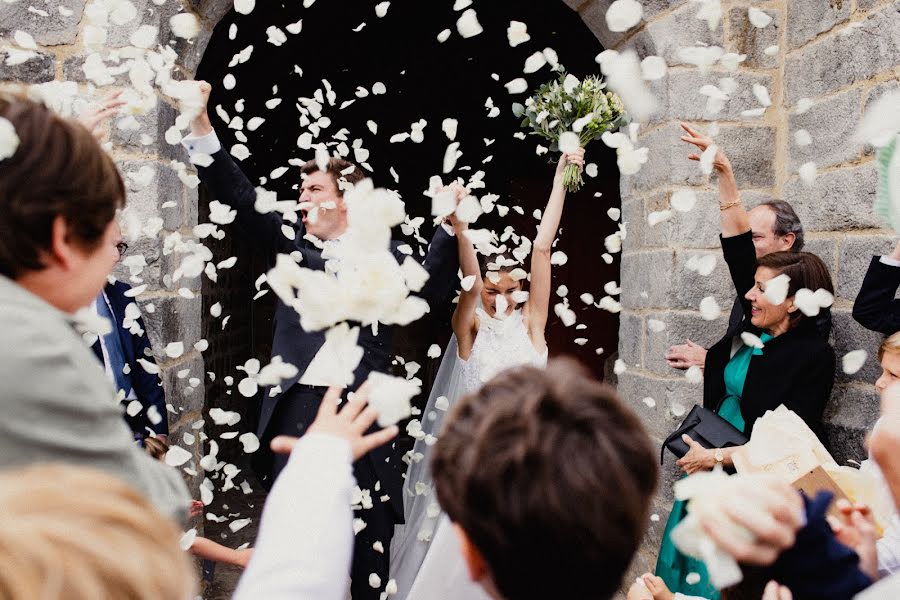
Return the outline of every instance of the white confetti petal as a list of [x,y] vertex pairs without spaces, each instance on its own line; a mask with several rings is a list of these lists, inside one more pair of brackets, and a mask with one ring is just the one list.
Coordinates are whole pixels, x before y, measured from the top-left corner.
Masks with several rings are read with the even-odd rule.
[[542,52],[535,52],[525,60],[524,73],[529,74],[534,73],[548,63]]
[[615,32],[623,32],[628,30],[637,25],[641,20],[643,12],[641,4],[635,0],[616,0],[609,6],[605,17],[607,25],[610,31]]
[[718,150],[718,149],[716,144],[710,144],[707,148],[701,155],[699,161],[701,172],[707,175],[712,174],[714,159]]
[[449,29],[444,29],[437,35],[437,39],[439,43],[443,43],[449,38],[451,34],[451,30]]
[[23,31],[17,30],[14,34],[14,40],[16,44],[22,48],[30,50],[36,50],[37,46],[35,41],[33,37],[28,33]]
[[672,195],[670,199],[670,206],[674,209],[680,212],[688,212],[692,210],[696,204],[697,198],[695,192],[691,190],[677,190]]
[[191,453],[177,445],[171,445],[165,456],[165,463],[170,466],[177,467],[187,463],[192,457]]
[[456,24],[458,33],[464,38],[470,38],[478,35],[482,33],[483,29],[478,20],[476,11],[473,9],[468,9],[461,15]]
[[655,408],[656,406],[656,401],[651,397],[646,397],[642,399],[642,403],[646,405],[649,408]]
[[804,129],[799,129],[794,134],[794,139],[795,145],[801,147],[809,145],[813,142],[812,138],[808,131]]
[[13,156],[19,146],[20,140],[12,123],[4,117],[0,117],[0,161],[4,160]]
[[518,94],[523,93],[527,91],[528,87],[527,81],[523,78],[517,78],[505,84],[504,86],[507,90],[509,94]]
[[242,444],[244,453],[252,453],[259,449],[260,445],[259,440],[255,434],[251,432],[247,432],[239,436],[238,440]]
[[748,16],[751,23],[754,27],[760,28],[764,28],[771,24],[774,18],[763,11],[755,7],[749,7],[748,12]]
[[801,98],[797,103],[795,110],[796,114],[803,114],[807,111],[814,106],[815,102],[808,98]]
[[648,224],[652,227],[671,218],[673,214],[671,210],[663,210],[661,211],[655,211],[648,214],[647,219]]
[[512,21],[507,29],[507,35],[508,41],[511,47],[515,47],[530,40],[530,36],[527,32],[527,26],[524,22]]
[[666,75],[668,67],[664,59],[658,56],[648,56],[641,61],[641,68],[642,78],[645,80],[652,81],[660,79]]
[[701,316],[705,320],[709,321],[716,320],[721,314],[721,310],[715,298],[711,296],[707,296],[701,300],[699,307]]
[[814,185],[817,175],[816,163],[810,161],[801,165],[798,171],[801,180],[806,186],[810,186]]
[[780,305],[786,300],[789,289],[790,277],[785,274],[780,274],[765,283],[765,289],[764,294],[769,301],[774,305]]
[[763,107],[767,107],[771,106],[771,101],[769,93],[767,88],[760,84],[754,84],[752,89],[755,96],[759,102]]
[[741,338],[744,344],[753,348],[760,349],[764,348],[764,344],[760,338],[754,334],[750,332],[741,332]]
[[613,370],[616,375],[620,375],[627,370],[627,366],[625,362],[621,359],[616,359]]
[[250,14],[254,10],[255,6],[256,0],[234,0],[234,8],[237,13],[245,15]]
[[666,324],[662,321],[655,319],[648,319],[647,326],[648,324],[648,329],[652,331],[657,333],[661,332],[666,329]]
[[703,380],[703,372],[698,365],[693,365],[687,369],[685,373],[685,377],[689,383],[694,384],[700,384]]
[[166,345],[165,352],[166,356],[173,358],[178,358],[184,354],[184,342],[173,342]]
[[868,354],[865,350],[860,349],[860,350],[851,351],[842,357],[842,368],[845,374],[852,375],[858,372],[863,366],[867,360]]
[[200,31],[200,23],[196,16],[190,13],[180,13],[171,17],[170,22],[170,26],[173,34],[180,38],[191,39],[197,36]]
[[385,2],[381,2],[375,6],[375,12],[377,17],[382,18],[386,16],[390,6],[390,2],[386,1]]
[[576,133],[570,132],[564,132],[559,136],[558,145],[560,151],[568,154],[575,153],[580,147],[580,138]]

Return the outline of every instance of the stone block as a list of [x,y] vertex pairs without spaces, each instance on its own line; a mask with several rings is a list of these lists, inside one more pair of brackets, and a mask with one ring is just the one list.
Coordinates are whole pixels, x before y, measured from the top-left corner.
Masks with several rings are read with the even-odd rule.
[[154,109],[136,118],[141,127],[137,130],[126,130],[113,126],[110,137],[114,147],[123,147],[128,150],[132,150],[147,154],[157,154],[162,158],[169,160],[182,157],[182,145],[172,146],[165,141],[165,131],[174,124],[176,115],[175,108],[160,99]]
[[681,166],[678,170],[683,178],[687,177],[691,171],[690,161],[686,159],[687,153],[681,148],[679,139],[681,130],[676,123],[667,123],[648,132],[639,137],[638,147],[646,147],[650,149],[648,160],[636,175],[622,175],[620,187],[623,198],[670,183],[684,183],[680,180],[675,177],[676,164]]
[[790,49],[795,49],[805,44],[820,34],[831,30],[836,24],[841,23],[849,19],[852,10],[850,0],[792,0],[786,4],[788,8],[787,21],[787,41]]
[[[873,385],[882,372],[877,356],[878,349],[884,338],[880,333],[869,331],[852,319],[851,309],[832,309],[833,327],[832,342],[837,358],[836,381],[841,382],[855,381],[865,385]],[[849,352],[855,350],[864,350],[868,353],[868,357],[862,369],[853,375],[844,374],[841,364],[842,357]]]
[[[862,103],[862,92],[858,89],[852,89],[817,103],[804,114],[791,114],[789,123],[791,133],[790,146],[790,169],[793,173],[804,163],[812,161],[821,169],[855,159],[862,155],[862,147],[853,141],[858,119],[848,117],[859,114]],[[797,146],[792,136],[800,129],[805,129],[812,138],[812,143],[805,146]]]
[[858,166],[838,169],[819,174],[812,186],[808,186],[800,180],[799,176],[794,176],[785,183],[782,191],[784,199],[791,203],[803,223],[806,232],[842,231],[880,227],[880,223],[872,208],[875,196],[877,175],[874,161]]
[[671,273],[674,266],[674,253],[670,250],[653,251],[628,253],[622,256],[621,276],[622,288],[621,302],[625,308],[637,308],[660,307],[668,306],[672,282]]
[[884,3],[884,0],[857,0],[857,14],[868,11],[877,6]]
[[[204,389],[205,376],[203,359],[198,352],[193,352],[185,358],[173,364],[162,367],[160,375],[166,392],[166,400],[174,409],[175,413],[169,413],[169,419],[170,425],[186,421],[188,426],[200,418],[194,415],[204,410]],[[190,385],[190,380],[194,378],[200,379],[200,385],[195,387]],[[183,377],[179,377],[178,373],[189,372]]]
[[789,55],[785,67],[785,101],[788,106],[793,106],[802,97],[814,98],[857,82],[869,79],[878,73],[892,69],[900,62],[900,28],[897,24],[900,13],[900,2],[896,1],[868,14],[866,18],[858,23],[859,27],[848,27],[836,34],[830,34]]
[[[775,185],[775,160],[776,134],[774,128],[766,126],[722,126],[715,142],[726,152],[734,168],[735,176],[739,188],[767,188]],[[695,164],[696,173],[700,173]]]
[[64,4],[65,7],[73,12],[67,16],[62,14],[58,9],[58,4],[48,3],[39,3],[38,7],[47,13],[46,16],[29,10],[21,3],[0,3],[0,37],[11,38],[16,29],[30,33],[39,45],[48,46],[71,44],[75,42],[78,32],[78,27],[87,0],[71,0]]
[[874,255],[883,255],[891,252],[896,242],[894,236],[882,235],[866,235],[864,236],[847,236],[841,243],[839,258],[839,270],[835,278],[837,297],[853,301],[858,293],[862,283],[863,278]]
[[[0,81],[30,84],[42,83],[52,81],[55,77],[56,64],[53,56],[48,54],[40,53],[20,64],[12,66],[5,65],[6,53],[2,52],[0,57],[3,67],[0,71]],[[11,6],[7,4],[0,4],[0,6]]]
[[678,50],[683,47],[705,44],[712,46],[724,46],[724,36],[721,22],[714,32],[710,30],[706,22],[696,18],[697,4],[690,2],[652,21],[645,27],[644,34],[635,39],[635,47],[641,57],[651,55],[662,56],[668,65],[684,64],[678,55]]
[[682,378],[685,372],[668,367],[664,357],[672,345],[685,344],[688,339],[695,343],[708,348],[721,339],[726,332],[733,300],[723,307],[723,315],[715,321],[706,321],[701,318],[699,312],[674,310],[651,314],[646,318],[662,321],[666,327],[660,333],[647,329],[644,355],[645,359],[645,369],[664,376]]
[[642,350],[644,345],[644,321],[641,316],[630,312],[620,313],[619,324],[619,343],[618,348],[619,358],[625,362],[629,367],[639,367],[643,368]]
[[[577,12],[581,7],[586,4],[588,0],[562,0],[566,5]],[[196,2],[196,4],[203,4],[203,2]]]
[[193,350],[193,345],[201,339],[201,299],[197,297],[192,299],[187,299],[177,295],[167,295],[162,296],[142,298],[142,304],[152,301],[155,306],[154,314],[145,314],[145,322],[156,359],[161,361],[166,359],[165,350],[167,343],[182,341],[185,345],[185,354]]
[[631,33],[635,31],[637,27],[625,32],[614,32],[610,31],[605,20],[605,16],[609,6],[613,0],[588,0],[581,5],[578,11],[582,19],[604,48],[614,48]]
[[[185,224],[186,209],[183,191],[184,187],[174,170],[167,164],[151,161],[126,161],[119,164],[128,191],[127,204],[130,211],[134,211],[143,223],[151,217],[159,217],[163,219],[164,230],[175,231]],[[142,168],[151,168],[156,172],[148,185],[138,185],[135,178]],[[173,207],[162,208],[162,204],[174,200],[177,204]]]
[[668,243],[691,248],[708,249],[716,250],[720,248],[719,236],[721,231],[717,192],[703,191],[697,193],[697,202],[693,210],[687,213],[682,213],[675,211],[673,217],[660,226],[668,225]]
[[160,238],[149,238],[145,236],[135,240],[126,240],[129,246],[126,256],[132,256],[143,255],[147,265],[135,279],[130,279],[130,271],[123,267],[121,263],[117,264],[113,271],[113,276],[134,286],[146,283],[150,289],[157,289],[161,287],[162,271],[161,259],[162,255],[162,242]]
[[[723,311],[727,313],[730,309],[735,293],[734,287],[731,281],[729,272],[720,252],[684,250],[677,252],[674,271],[667,275],[674,280],[674,288],[666,306],[673,308],[685,308],[697,310],[702,299],[708,296],[714,297]],[[685,265],[690,258],[696,256],[712,255],[716,255],[716,268],[709,276],[704,276],[694,271],[688,270]]]
[[[649,376],[637,369],[630,369],[619,375],[617,390],[624,402],[638,415],[647,431],[655,443],[661,443],[680,423],[683,417],[677,417],[672,413],[671,404],[673,400],[680,403],[689,395],[683,388],[690,385],[685,381],[677,379],[667,379]],[[655,402],[654,407],[648,407],[643,400],[647,398],[652,398]],[[702,389],[696,385],[699,395],[696,401],[702,400]],[[692,401],[688,408],[693,405]]]
[[643,239],[646,226],[644,207],[644,199],[640,196],[623,199],[621,209],[621,220],[626,225],[627,235],[623,243],[623,252],[630,252],[642,249],[645,247]]
[[761,29],[751,25],[746,7],[730,8],[728,13],[729,31],[730,37],[727,49],[738,54],[743,54],[747,57],[743,65],[752,68],[774,68],[778,66],[779,55],[769,56],[763,52],[767,47],[780,45],[780,11],[776,9],[769,9],[762,11],[775,19],[766,27]]
[[[663,81],[668,82],[665,96],[657,96],[663,103],[659,113],[670,119],[681,121],[700,121],[710,119],[730,121],[740,120],[742,111],[759,107],[759,103],[752,91],[754,84],[762,85],[772,91],[772,79],[769,75],[739,71],[735,73],[709,72],[704,74],[695,69],[675,68]],[[705,83],[719,86],[720,79],[727,76],[734,78],[738,86],[737,90],[719,113],[711,114],[706,111],[707,97],[698,92]]]
[[804,245],[802,250],[816,255],[823,260],[828,268],[833,280],[837,270],[837,240],[829,237],[813,238],[806,236]]
[[835,386],[831,400],[828,405],[824,416],[826,433],[829,439],[829,448],[838,464],[845,464],[849,460],[861,461],[869,456],[864,444],[865,436],[872,428],[879,416],[880,408],[880,399],[873,385],[847,384]]

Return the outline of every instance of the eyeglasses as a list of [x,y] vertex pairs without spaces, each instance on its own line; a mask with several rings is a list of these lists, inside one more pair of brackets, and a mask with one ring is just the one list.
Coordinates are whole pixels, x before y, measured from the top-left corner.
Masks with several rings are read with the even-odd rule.
[[115,246],[121,259],[124,256],[128,249],[128,244],[124,242],[119,242],[115,244]]

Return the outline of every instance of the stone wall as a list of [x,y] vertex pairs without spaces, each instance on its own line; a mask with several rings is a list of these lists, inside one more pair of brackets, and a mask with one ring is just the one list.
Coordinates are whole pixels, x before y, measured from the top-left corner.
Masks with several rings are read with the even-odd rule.
[[[165,143],[164,133],[174,122],[176,111],[162,96],[155,110],[138,118],[142,128],[138,131],[119,129],[114,122],[110,129],[111,152],[125,178],[128,193],[127,206],[141,224],[154,217],[163,219],[163,230],[154,238],[145,237],[130,244],[129,255],[144,254],[147,264],[137,280],[131,280],[127,269],[120,265],[113,274],[132,285],[147,284],[146,290],[137,297],[159,365],[168,403],[174,408],[175,414],[169,414],[170,440],[193,452],[198,460],[202,453],[200,430],[193,426],[204,417],[204,362],[201,353],[192,346],[201,339],[201,278],[172,281],[172,274],[180,259],[163,253],[164,238],[175,232],[190,238],[192,227],[198,223],[196,190],[184,186],[170,165],[172,159],[186,160],[181,148]],[[82,65],[88,53],[83,41],[85,0],[64,3],[73,13],[64,16],[55,5],[47,9],[47,16],[29,10],[25,3],[0,3],[0,61],[6,58],[4,47],[13,46],[13,32],[22,30],[32,34],[38,46],[37,55],[21,65],[9,66],[0,62],[0,88],[7,90],[22,90],[26,85],[58,81],[78,82],[80,96],[72,106],[100,99],[106,92],[86,82]],[[160,28],[159,41],[164,44],[170,39],[179,56],[179,76],[189,75],[198,63],[212,28],[211,23],[192,43],[172,38],[168,18],[184,9],[177,0],[169,0],[160,6],[150,0],[134,0],[139,16],[123,28],[112,27],[102,57],[109,62],[117,49],[127,45],[130,33],[140,25],[152,25]],[[199,475],[184,474],[195,497],[200,498],[198,489],[203,473],[196,460],[186,464]],[[168,358],[165,353],[166,344],[183,340],[186,352],[177,358]],[[154,168],[155,174],[148,183],[129,177],[144,167]],[[128,85],[127,71],[116,77],[115,87]],[[194,433],[193,444],[186,443],[182,433]]]
[[[679,138],[678,122],[684,120],[708,129],[700,86],[732,75],[741,86],[717,118],[720,132],[715,138],[732,159],[745,202],[752,206],[771,197],[791,201],[807,228],[807,249],[818,254],[829,265],[836,287],[833,345],[839,357],[851,350],[864,349],[874,355],[881,338],[853,322],[850,309],[872,254],[889,252],[895,239],[880,226],[871,209],[876,185],[872,150],[852,144],[851,136],[867,105],[887,90],[900,86],[900,3],[895,0],[772,0],[765,2],[723,1],[723,22],[713,31],[695,17],[699,4],[682,0],[645,0],[643,23],[625,34],[609,32],[604,18],[610,0],[564,0],[587,22],[606,49],[634,48],[640,56],[662,55],[670,67],[667,77],[653,84],[662,106],[654,122],[642,126],[640,145],[650,148],[649,161],[636,176],[622,179],[623,218],[629,231],[623,246],[621,283],[622,297],[619,355],[628,368],[618,379],[620,392],[642,417],[655,441],[659,442],[679,424],[681,412],[702,400],[702,386],[688,383],[681,372],[668,368],[662,356],[668,347],[688,338],[708,346],[724,333],[727,315],[712,323],[701,320],[698,309],[701,298],[712,295],[727,312],[734,295],[718,244],[719,220],[715,182],[706,184]],[[872,355],[862,370],[850,377],[840,371],[826,417],[837,460],[865,458],[862,437],[878,415],[878,401],[872,384],[880,371]],[[669,455],[653,510],[656,515],[632,571],[652,570],[672,499],[672,482],[680,476]],[[705,74],[679,60],[676,49],[701,42],[748,56],[734,74],[715,67]],[[687,188],[698,191],[698,207],[651,228],[646,222],[648,213],[667,208],[671,192]],[[773,105],[759,118],[741,118],[741,111],[759,106],[751,90],[754,82],[768,87]],[[684,269],[685,261],[697,254],[717,256],[717,269],[706,278]],[[819,174],[813,186],[805,186],[796,174],[799,165],[815,161]],[[775,20],[761,30],[750,25],[747,7],[761,8]],[[792,135],[805,128],[814,139],[811,145],[796,146]],[[812,99],[814,106],[801,115],[795,109],[800,98]],[[667,327],[658,333],[647,328],[649,319],[661,320]],[[647,408],[642,399],[655,398],[656,408]],[[779,50],[771,56],[762,51],[777,44]]]

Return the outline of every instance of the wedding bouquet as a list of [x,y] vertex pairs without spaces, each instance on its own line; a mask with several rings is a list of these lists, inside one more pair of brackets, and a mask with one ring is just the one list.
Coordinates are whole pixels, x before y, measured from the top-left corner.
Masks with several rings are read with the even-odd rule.
[[[606,131],[617,128],[625,123],[626,119],[621,99],[613,92],[605,91],[606,83],[596,76],[589,76],[581,80],[570,74],[562,73],[559,78],[544,85],[523,105],[518,103],[513,104],[513,112],[518,117],[524,117],[522,126],[532,129],[531,134],[543,137],[551,141],[551,151],[574,152],[579,147],[585,147],[588,142],[599,138]],[[566,167],[564,175],[564,184],[567,190],[573,192],[579,190],[584,183],[577,165],[571,164]]]

